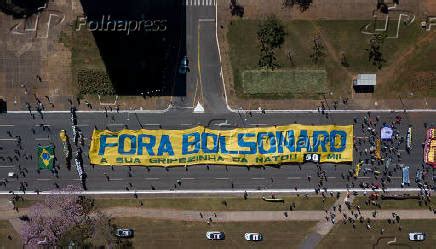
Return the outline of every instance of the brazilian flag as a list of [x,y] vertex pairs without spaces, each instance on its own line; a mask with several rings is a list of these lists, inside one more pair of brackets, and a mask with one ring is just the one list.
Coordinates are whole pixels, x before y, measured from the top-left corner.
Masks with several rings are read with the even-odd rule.
[[54,160],[54,148],[51,144],[50,146],[38,146],[37,148],[38,168],[41,169],[47,169],[51,170],[53,168]]

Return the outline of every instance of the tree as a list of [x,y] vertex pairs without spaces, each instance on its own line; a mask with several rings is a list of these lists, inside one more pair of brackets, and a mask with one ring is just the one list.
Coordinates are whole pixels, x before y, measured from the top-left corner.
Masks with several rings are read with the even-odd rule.
[[237,16],[242,18],[244,14],[245,10],[243,6],[240,5],[237,1],[238,0],[230,0],[229,8],[232,16]]
[[277,59],[275,55],[275,49],[280,47],[283,44],[285,35],[284,27],[276,17],[270,15],[265,21],[260,24],[258,28],[257,33],[258,40],[260,44],[260,57],[258,63],[259,67],[267,68],[272,70],[279,66]]
[[292,67],[296,66],[295,65],[292,52],[291,50],[288,50],[287,56],[290,62]]
[[258,39],[262,46],[268,47],[272,49],[278,48],[283,44],[286,33],[285,34],[284,28],[280,21],[274,16],[269,16],[267,19],[260,24],[257,31],[257,35]]
[[262,68],[273,70],[278,67],[279,67],[279,64],[277,62],[277,58],[276,58],[274,50],[270,48],[262,47],[261,50],[260,57],[258,62],[258,66]]
[[78,187],[70,185],[51,195],[47,195],[44,202],[35,204],[29,208],[29,220],[24,225],[21,232],[22,237],[25,245],[30,248],[35,248],[39,247],[38,243],[44,242],[45,245],[52,247],[60,245],[64,245],[72,240],[85,244],[85,239],[91,236],[93,230],[92,226],[96,220],[90,216],[93,206],[90,205],[88,198],[78,195],[76,192],[82,190]]
[[375,66],[379,69],[381,69],[383,65],[386,61],[383,56],[383,54],[381,48],[384,43],[384,41],[386,38],[386,34],[382,33],[384,34],[378,34],[373,36],[373,37],[370,41],[370,48],[365,50],[368,52],[368,60]]
[[315,64],[317,64],[325,57],[324,46],[323,46],[321,38],[319,34],[316,34],[313,40],[314,45],[312,46],[313,52],[310,56],[310,57]]
[[24,18],[30,16],[35,13],[41,11],[41,7],[45,6],[45,4],[49,1],[47,0],[30,0],[32,1],[26,0],[0,0],[0,10],[9,15],[13,15],[16,18]]
[[344,52],[342,52],[341,55],[341,65],[345,67],[349,67],[349,64],[346,56]]
[[298,5],[300,12],[303,12],[309,9],[311,4],[312,4],[313,0],[282,0],[282,4],[283,8],[291,8],[295,6],[293,5]]

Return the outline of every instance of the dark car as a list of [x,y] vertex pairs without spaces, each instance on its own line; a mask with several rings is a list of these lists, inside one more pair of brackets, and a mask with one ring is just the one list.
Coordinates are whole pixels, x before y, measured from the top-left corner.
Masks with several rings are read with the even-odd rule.
[[187,56],[184,56],[181,61],[179,68],[179,70],[178,70],[180,74],[187,74],[185,73],[189,72],[189,60]]

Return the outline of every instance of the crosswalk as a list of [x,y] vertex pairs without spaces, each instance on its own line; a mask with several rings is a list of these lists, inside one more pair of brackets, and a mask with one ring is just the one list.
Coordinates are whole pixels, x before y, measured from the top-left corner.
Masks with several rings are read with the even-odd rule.
[[217,0],[184,0],[186,6],[215,6]]

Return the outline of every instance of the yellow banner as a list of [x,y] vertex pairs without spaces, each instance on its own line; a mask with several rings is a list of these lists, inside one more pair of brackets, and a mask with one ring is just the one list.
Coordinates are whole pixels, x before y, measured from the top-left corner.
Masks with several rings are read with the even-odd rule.
[[240,128],[229,130],[213,130],[200,126],[184,130],[123,130],[116,132],[105,130],[94,130],[91,143],[89,154],[91,164],[100,165],[132,165],[155,166],[183,166],[199,164],[252,165],[275,165],[285,163],[299,163],[307,161],[320,162],[351,162],[353,158],[353,125],[337,126],[331,125],[321,126],[293,125],[258,128]]

